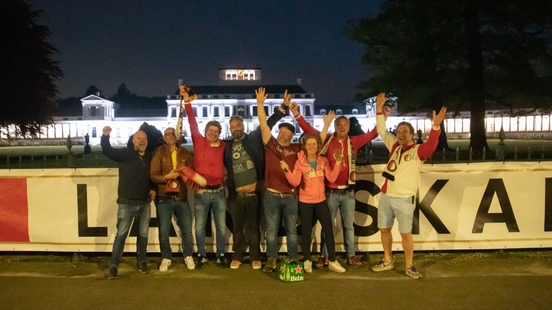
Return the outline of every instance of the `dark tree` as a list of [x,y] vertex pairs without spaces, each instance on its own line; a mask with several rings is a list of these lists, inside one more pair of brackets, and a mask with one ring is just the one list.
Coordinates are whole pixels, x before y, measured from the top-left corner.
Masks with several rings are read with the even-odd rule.
[[399,98],[402,112],[406,112],[424,109],[437,110],[444,104],[454,113],[466,108],[471,111],[470,145],[479,156],[485,147],[488,151],[485,126],[485,102],[492,101],[501,103],[512,111],[514,107],[545,107],[551,89],[547,84],[551,79],[552,58],[551,39],[552,2],[545,0],[526,1],[522,0],[458,0],[453,2],[434,0],[385,0],[382,6],[382,12],[376,17],[368,17],[350,22],[346,29],[347,35],[366,46],[363,61],[373,77],[360,85],[365,97],[373,96],[379,92],[391,92]]
[[1,0],[0,5],[0,111],[0,130],[7,136],[7,125],[15,125],[15,131],[7,138],[11,140],[21,138],[36,138],[39,134],[42,127],[52,123],[52,115],[57,92],[55,81],[63,77],[58,61],[52,60],[57,51],[47,40],[50,32],[48,27],[36,24],[42,11],[32,9],[30,5],[21,0]]
[[101,92],[99,88],[94,85],[91,85],[86,91],[84,95],[84,97],[91,95],[96,95],[100,94],[101,97]]
[[132,102],[135,96],[127,87],[125,83],[122,83],[118,88],[116,93],[111,97],[108,99],[119,104],[123,107],[127,107],[132,105]]

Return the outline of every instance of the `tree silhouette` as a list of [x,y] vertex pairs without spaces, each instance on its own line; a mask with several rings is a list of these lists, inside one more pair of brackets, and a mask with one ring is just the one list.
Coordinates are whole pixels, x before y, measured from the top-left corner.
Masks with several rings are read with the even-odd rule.
[[96,95],[100,94],[101,97],[101,92],[99,88],[94,85],[91,85],[86,91],[84,95],[84,97],[91,95]]
[[480,156],[484,148],[488,150],[485,125],[485,109],[487,101],[499,102],[513,112],[516,107],[546,107],[551,91],[550,87],[552,62],[551,38],[552,34],[552,2],[545,0],[526,1],[522,0],[459,0],[455,1],[423,0],[385,0],[382,5],[382,12],[376,17],[367,17],[350,22],[345,30],[347,35],[365,46],[363,62],[370,71],[372,78],[358,86],[367,98],[380,92],[391,92],[399,98],[401,110],[406,112],[424,109],[437,110],[444,104],[453,112],[467,109],[471,111],[470,120],[470,144],[476,156]]
[[[63,76],[62,72],[57,61],[51,58],[58,52],[47,40],[50,32],[48,27],[36,24],[36,20],[40,17],[41,11],[32,9],[30,5],[21,0],[1,0],[0,5],[0,108],[0,129],[4,137],[10,140],[21,138],[36,138],[39,134],[42,127],[52,123],[52,115],[57,92],[55,81]],[[7,128],[11,125],[15,126],[10,135]]]

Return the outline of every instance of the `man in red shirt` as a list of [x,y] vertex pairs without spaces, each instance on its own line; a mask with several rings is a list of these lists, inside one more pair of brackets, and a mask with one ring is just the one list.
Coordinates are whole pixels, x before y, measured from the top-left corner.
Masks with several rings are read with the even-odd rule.
[[217,258],[216,262],[219,268],[226,268],[230,265],[225,257],[226,235],[226,209],[227,207],[223,184],[224,174],[224,163],[223,158],[224,154],[225,142],[220,140],[221,124],[217,121],[209,121],[205,127],[205,137],[200,133],[188,93],[185,91],[185,87],[182,85],[180,91],[185,101],[185,108],[190,126],[194,150],[195,171],[206,179],[207,185],[200,190],[195,192],[194,199],[194,210],[196,241],[198,249],[198,257],[196,267],[201,268],[207,263],[205,243],[206,227],[209,211],[211,211],[215,221],[216,233],[216,252]]

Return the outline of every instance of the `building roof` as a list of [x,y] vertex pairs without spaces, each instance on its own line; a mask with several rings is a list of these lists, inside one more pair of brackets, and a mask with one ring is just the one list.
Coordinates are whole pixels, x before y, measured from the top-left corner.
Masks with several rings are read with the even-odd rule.
[[[198,95],[226,94],[248,94],[255,95],[255,90],[261,87],[265,87],[267,94],[283,94],[287,90],[291,94],[298,94],[307,93],[305,89],[300,85],[295,84],[285,85],[272,85],[253,84],[249,85],[224,85],[202,86],[188,86]],[[179,95],[180,93],[179,88],[173,93]]]

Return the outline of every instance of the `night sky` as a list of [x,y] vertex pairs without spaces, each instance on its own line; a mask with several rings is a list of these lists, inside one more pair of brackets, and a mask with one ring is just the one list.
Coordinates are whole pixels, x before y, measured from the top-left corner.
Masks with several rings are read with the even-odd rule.
[[301,77],[303,88],[315,94],[318,104],[338,104],[352,102],[356,92],[355,85],[368,78],[368,73],[361,64],[363,49],[361,45],[345,37],[343,30],[347,20],[376,15],[379,8],[379,0],[289,1],[215,1],[137,0],[129,1],[95,0],[80,1],[68,0],[27,0],[33,7],[44,11],[38,24],[47,25],[52,33],[48,40],[60,51],[56,57],[65,76],[58,83],[59,97],[82,96],[90,85],[96,85],[108,97],[114,94],[120,84],[125,83],[131,92],[144,96],[163,96],[174,93],[178,85],[177,80],[181,78],[189,85],[217,85],[219,66],[263,67],[263,84],[296,84],[296,77]]

